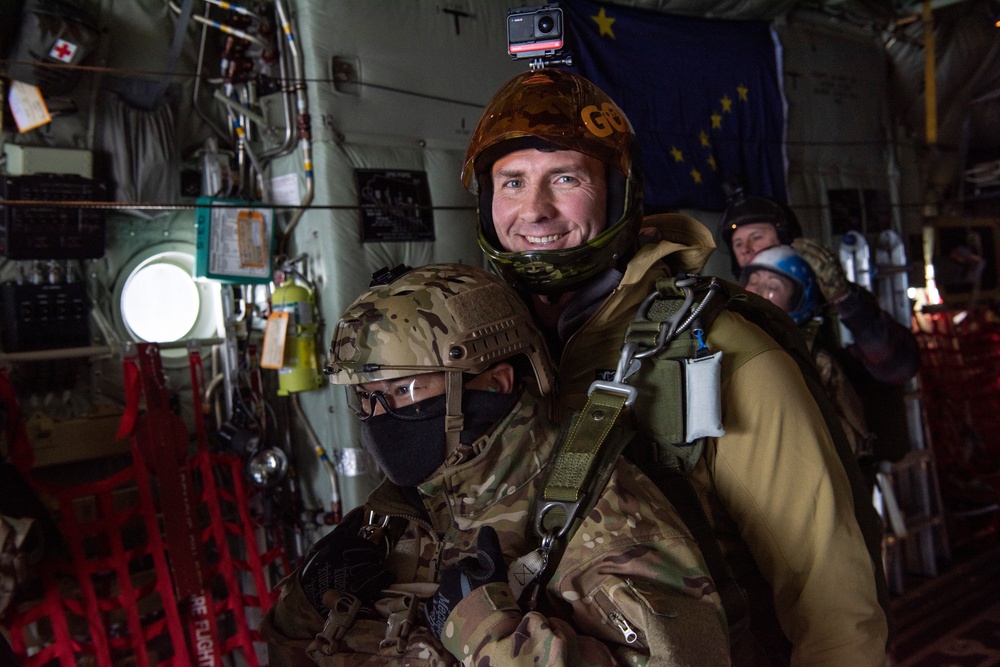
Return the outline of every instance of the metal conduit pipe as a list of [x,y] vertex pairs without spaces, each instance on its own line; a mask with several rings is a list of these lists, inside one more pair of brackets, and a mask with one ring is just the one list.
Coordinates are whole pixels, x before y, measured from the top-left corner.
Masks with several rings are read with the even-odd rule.
[[[284,156],[294,150],[293,121],[295,113],[294,104],[294,92],[289,85],[289,61],[291,57],[288,51],[287,41],[276,39],[279,56],[278,62],[280,75],[281,95],[284,117],[284,136],[280,146],[260,152],[260,161],[265,165],[273,158]],[[276,2],[275,14],[280,24],[280,2]]]
[[[201,109],[198,102],[201,80],[201,75],[204,63],[204,54],[207,38],[207,34],[208,26],[203,24],[201,33],[196,66],[196,75],[193,82],[192,99],[192,105],[196,113],[217,136],[228,144],[231,140],[230,134],[218,126],[212,118]],[[205,10],[205,14],[207,18],[210,7],[206,3]]]
[[283,0],[275,0],[275,5],[282,31],[286,38],[293,69],[292,83],[296,98],[297,112],[297,124],[300,148],[302,152],[303,168],[306,185],[306,191],[300,206],[293,215],[283,233],[278,246],[278,254],[285,254],[291,235],[314,196],[314,176],[312,164],[310,119],[301,59],[294,35]]
[[[191,18],[197,22],[202,24],[219,30],[224,33],[246,40],[263,49],[270,48],[266,42],[255,36],[224,24],[214,21],[203,16],[192,14]],[[172,0],[170,0],[169,5],[171,9],[175,14],[180,15],[182,9]]]
[[322,461],[330,479],[331,487],[331,509],[337,523],[342,515],[342,508],[338,475],[335,467],[326,450],[323,446],[302,409],[298,394],[292,393],[290,397],[293,409],[301,423],[314,450]]

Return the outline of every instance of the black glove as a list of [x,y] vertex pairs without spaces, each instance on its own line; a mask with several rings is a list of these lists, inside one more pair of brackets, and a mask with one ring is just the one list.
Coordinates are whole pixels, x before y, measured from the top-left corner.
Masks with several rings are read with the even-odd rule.
[[[384,545],[376,544],[358,535],[361,524],[360,519],[339,524],[336,529],[313,546],[299,575],[301,587],[309,600],[318,613],[325,616],[328,611],[322,602],[323,595],[329,588],[354,595],[364,602],[372,602],[382,590],[394,583],[395,575],[384,567],[385,551]],[[359,512],[358,518],[364,514]]]
[[496,530],[490,526],[485,526],[479,530],[477,538],[477,557],[465,557],[442,572],[440,585],[438,591],[425,607],[425,612],[429,626],[437,636],[441,636],[448,616],[461,600],[474,590],[488,583],[508,581],[507,570]]

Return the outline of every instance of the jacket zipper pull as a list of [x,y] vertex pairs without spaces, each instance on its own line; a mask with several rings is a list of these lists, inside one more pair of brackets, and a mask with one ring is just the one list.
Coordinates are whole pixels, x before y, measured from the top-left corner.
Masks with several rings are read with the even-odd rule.
[[638,638],[637,634],[629,624],[623,615],[618,611],[614,611],[609,614],[609,619],[619,630],[622,633],[626,643],[631,644],[635,642]]

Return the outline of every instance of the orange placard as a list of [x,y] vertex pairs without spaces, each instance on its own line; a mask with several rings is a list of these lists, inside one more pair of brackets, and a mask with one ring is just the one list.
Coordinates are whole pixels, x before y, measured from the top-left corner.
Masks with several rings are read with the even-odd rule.
[[263,268],[268,260],[268,250],[265,232],[265,223],[263,215],[257,211],[240,210],[236,222],[240,263],[241,267]]
[[283,367],[284,351],[289,319],[289,313],[285,311],[275,311],[270,314],[266,322],[260,367],[270,369],[279,369]]

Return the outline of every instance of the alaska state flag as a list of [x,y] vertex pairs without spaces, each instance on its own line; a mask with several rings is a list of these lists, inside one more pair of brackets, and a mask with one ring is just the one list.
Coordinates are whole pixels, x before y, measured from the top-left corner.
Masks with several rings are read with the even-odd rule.
[[747,191],[785,201],[784,104],[781,88],[778,41],[769,23],[686,18],[585,0],[561,2],[566,26],[566,43],[573,56],[573,70],[594,82],[622,107],[632,124],[640,142],[646,179],[646,209],[652,211],[692,208],[721,211],[725,204],[724,184],[742,184]]

